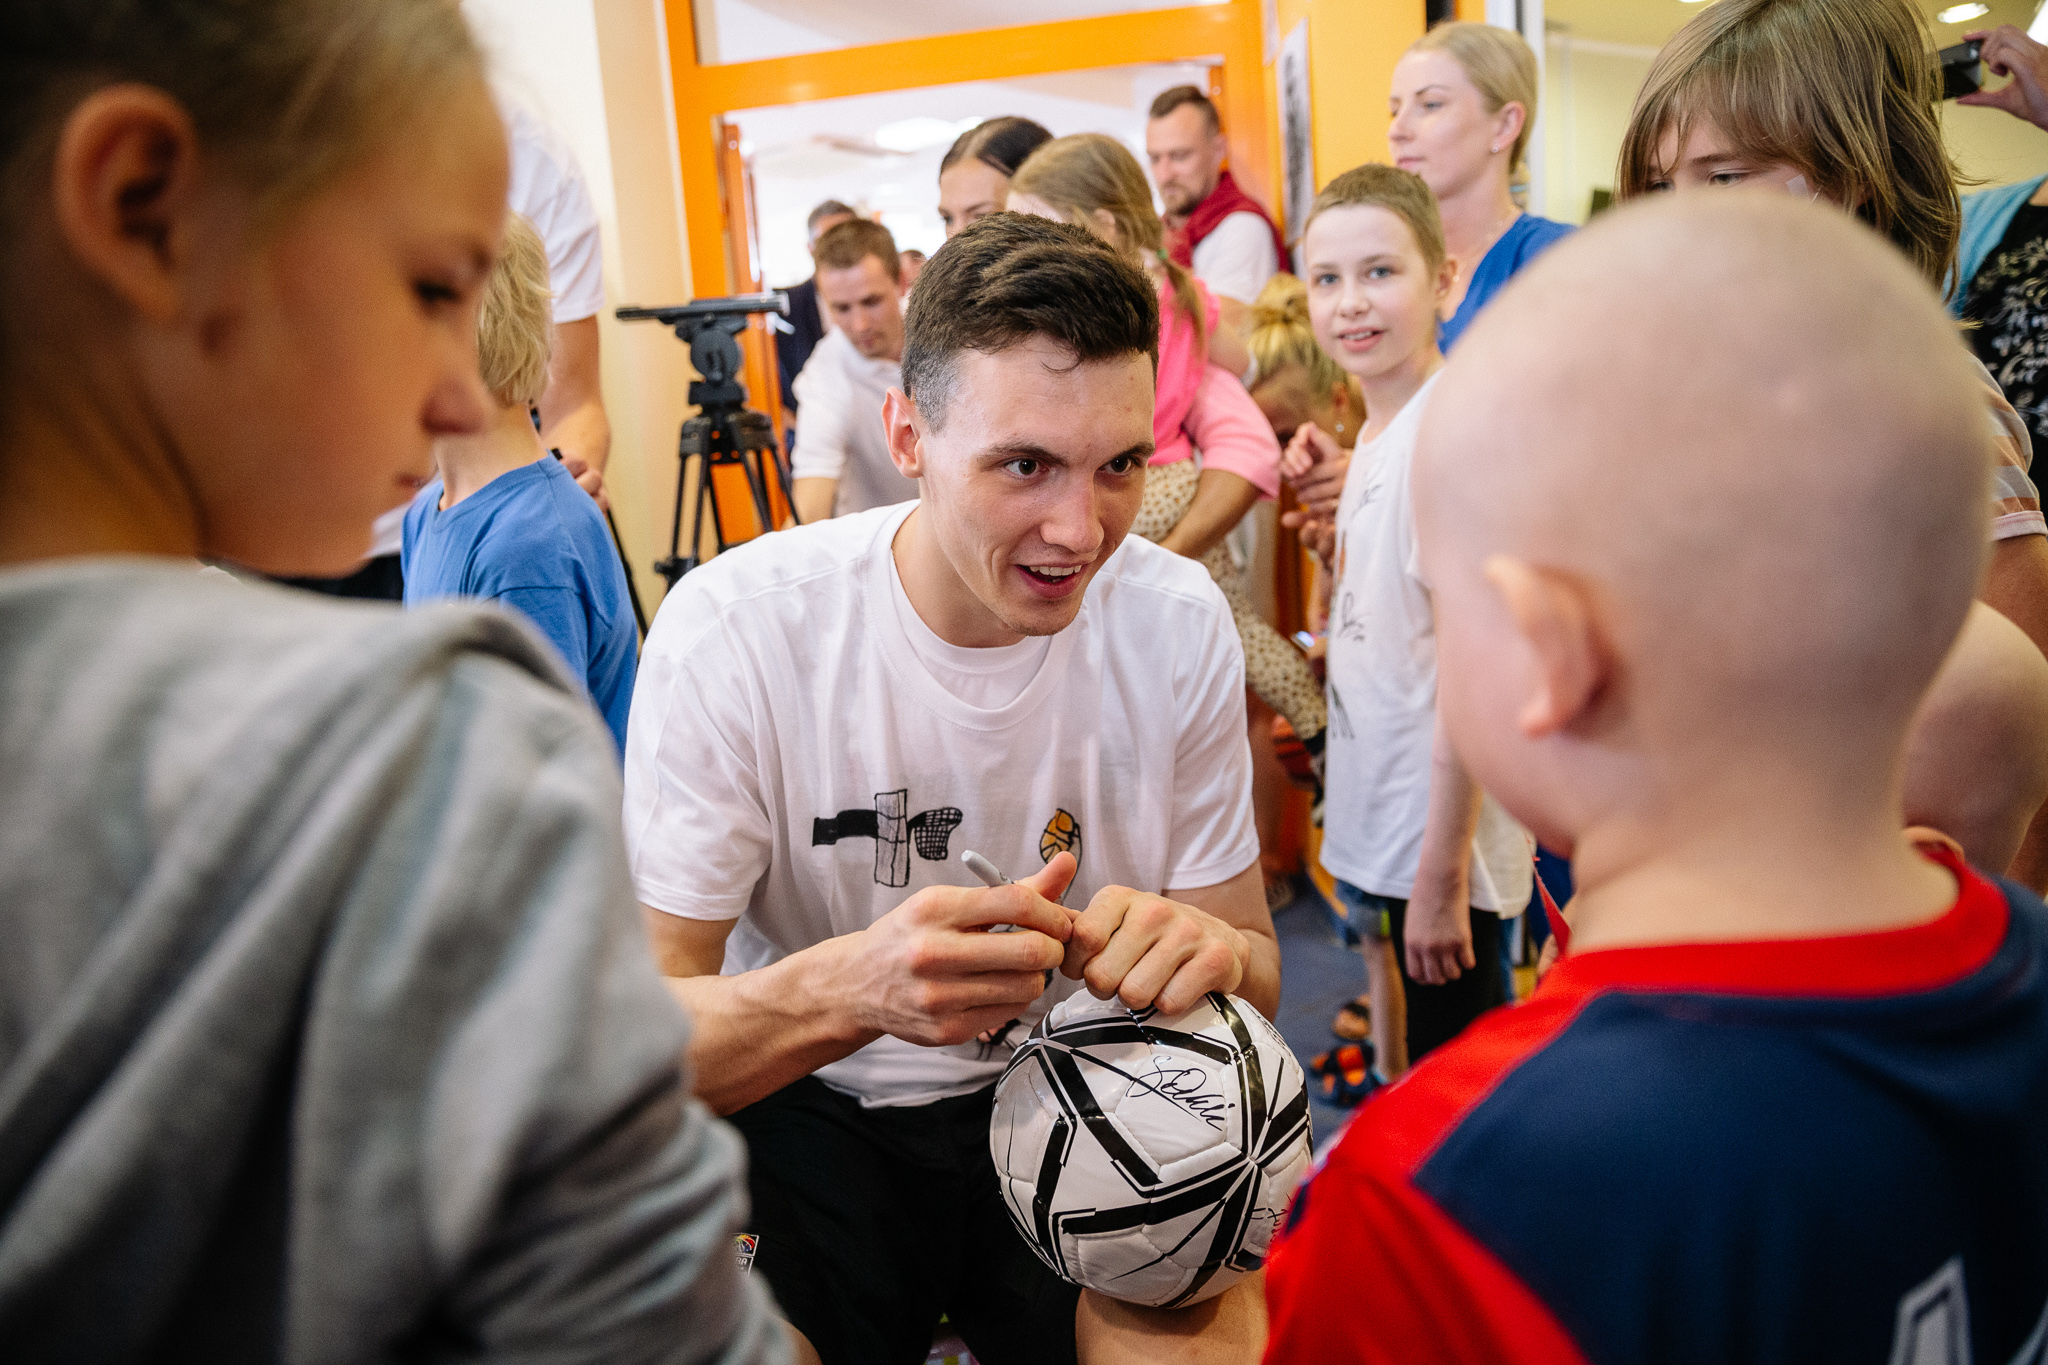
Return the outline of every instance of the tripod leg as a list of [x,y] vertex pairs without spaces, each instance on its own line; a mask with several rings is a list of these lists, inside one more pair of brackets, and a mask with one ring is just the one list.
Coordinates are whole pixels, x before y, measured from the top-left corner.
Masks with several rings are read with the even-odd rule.
[[603,513],[624,571],[629,597],[639,631],[643,639],[647,632],[648,622],[622,538],[611,511],[607,508]]
[[767,457],[772,463],[775,477],[780,487],[785,504],[789,510],[792,524],[799,525],[805,524],[795,505],[792,477],[787,451],[778,447],[767,453]]
[[709,501],[717,554],[722,553],[731,547],[724,528],[721,510],[713,488],[713,473],[720,463],[716,455],[708,454],[705,458],[705,467],[700,489],[699,513],[700,517],[707,497]]
[[773,454],[761,447],[741,451],[741,462],[763,535],[776,529],[765,477],[762,467],[764,462],[772,462]]

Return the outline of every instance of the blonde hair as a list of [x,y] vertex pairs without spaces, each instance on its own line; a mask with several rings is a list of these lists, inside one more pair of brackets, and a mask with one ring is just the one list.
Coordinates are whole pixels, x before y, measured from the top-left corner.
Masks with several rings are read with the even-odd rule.
[[1617,199],[1639,197],[1672,168],[1658,164],[1659,146],[1669,132],[1682,147],[1691,129],[1704,121],[1724,133],[1740,155],[1798,166],[1817,191],[1890,238],[1937,287],[1953,272],[1960,229],[1957,172],[1943,141],[1937,112],[1938,78],[1923,17],[1905,0],[1722,0],[1690,21],[1659,53],[1636,99],[1617,167]]
[[1304,369],[1310,393],[1327,396],[1341,384],[1349,389],[1363,410],[1363,392],[1356,378],[1345,372],[1315,340],[1310,321],[1306,287],[1301,279],[1283,272],[1270,277],[1252,307],[1246,344],[1255,366],[1254,387],[1295,368]]
[[547,385],[552,339],[551,289],[544,242],[528,220],[514,212],[507,217],[503,247],[483,293],[478,324],[479,367],[484,382],[502,408],[537,402]]
[[1523,169],[1525,152],[1535,124],[1540,88],[1538,65],[1534,52],[1519,33],[1489,24],[1447,20],[1434,26],[1411,46],[1409,51],[1443,51],[1455,60],[1482,97],[1489,114],[1497,114],[1511,102],[1522,107],[1523,123],[1514,142],[1509,164],[1511,173]]
[[1019,167],[1011,182],[1011,192],[1035,196],[1059,212],[1069,223],[1095,232],[1094,212],[1105,211],[1113,224],[1112,246],[1138,260],[1155,259],[1163,266],[1179,309],[1192,322],[1200,348],[1207,345],[1207,319],[1190,273],[1164,255],[1164,228],[1154,208],[1151,187],[1134,155],[1120,142],[1105,134],[1085,133],[1058,138],[1044,144]]
[[42,167],[54,153],[57,130],[76,104],[97,89],[127,81],[156,87],[175,99],[191,117],[201,144],[253,192],[266,218],[321,189],[453,87],[482,77],[482,60],[454,0],[7,0],[0,24],[0,172],[7,189],[0,211],[0,241],[21,221],[23,187],[49,183]]
[[1304,236],[1317,217],[1327,211],[1342,207],[1365,206],[1382,208],[1401,217],[1411,229],[1429,271],[1434,274],[1444,266],[1447,252],[1437,201],[1426,183],[1416,174],[1380,163],[1368,163],[1344,172],[1332,180],[1316,198],[1304,223]]

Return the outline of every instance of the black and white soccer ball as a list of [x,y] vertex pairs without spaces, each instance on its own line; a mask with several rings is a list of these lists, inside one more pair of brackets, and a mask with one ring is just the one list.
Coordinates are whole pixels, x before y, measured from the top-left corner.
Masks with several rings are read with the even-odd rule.
[[991,1152],[1009,1211],[1020,1233],[1057,1275],[1120,1300],[1151,1306],[1180,1306],[1207,1299],[1261,1265],[1286,1205],[1311,1160],[1308,1103],[1303,1072],[1277,1031],[1246,1001],[1213,992],[1183,1015],[1168,1017],[1079,994],[1057,1004],[1017,1051],[997,1084],[990,1134]]

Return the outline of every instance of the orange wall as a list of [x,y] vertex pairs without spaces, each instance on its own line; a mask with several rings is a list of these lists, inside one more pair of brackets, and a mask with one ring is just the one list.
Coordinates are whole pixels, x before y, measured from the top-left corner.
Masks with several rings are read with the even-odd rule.
[[[1386,100],[1395,62],[1423,32],[1424,0],[1278,0],[1279,28],[1282,40],[1302,19],[1308,21],[1309,82],[1314,131],[1316,183],[1320,187],[1341,172],[1363,162],[1388,159]],[[1273,122],[1273,157],[1278,180],[1278,105]],[[1278,99],[1273,69],[1268,67],[1268,101]]]

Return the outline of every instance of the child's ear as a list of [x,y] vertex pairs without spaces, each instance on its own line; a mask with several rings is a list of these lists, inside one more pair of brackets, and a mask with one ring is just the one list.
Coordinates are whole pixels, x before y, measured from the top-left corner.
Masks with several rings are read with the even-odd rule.
[[52,168],[52,208],[67,247],[82,265],[128,307],[160,323],[172,320],[183,307],[182,275],[190,254],[191,213],[198,194],[200,152],[195,128],[183,108],[161,91],[135,84],[120,84],[94,92],[75,107],[62,126]]
[[1525,640],[1535,664],[1535,678],[1516,720],[1524,736],[1536,740],[1567,730],[1588,713],[1612,678],[1611,653],[1602,634],[1597,612],[1586,585],[1574,576],[1498,554],[1488,558],[1482,568],[1487,581],[1498,592],[1517,633]]

